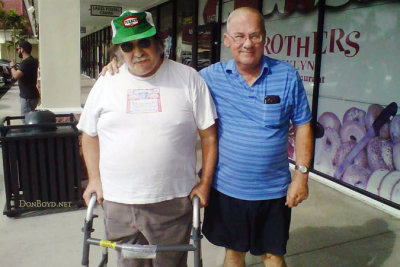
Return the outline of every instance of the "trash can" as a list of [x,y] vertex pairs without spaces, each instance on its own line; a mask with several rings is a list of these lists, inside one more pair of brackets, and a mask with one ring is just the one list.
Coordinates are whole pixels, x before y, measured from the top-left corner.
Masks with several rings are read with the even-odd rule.
[[44,209],[78,207],[83,205],[81,181],[81,162],[79,151],[78,138],[80,133],[76,127],[77,122],[73,114],[60,114],[55,117],[69,118],[69,121],[40,124],[20,125],[24,117],[22,116],[6,117],[0,121],[0,140],[2,148],[6,202],[3,214],[11,217],[25,212]]

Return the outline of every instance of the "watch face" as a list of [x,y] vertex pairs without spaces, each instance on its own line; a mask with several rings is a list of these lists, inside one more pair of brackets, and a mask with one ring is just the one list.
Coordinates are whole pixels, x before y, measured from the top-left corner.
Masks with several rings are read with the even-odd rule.
[[302,173],[307,173],[308,172],[308,168],[304,166],[296,166],[296,169],[300,171]]

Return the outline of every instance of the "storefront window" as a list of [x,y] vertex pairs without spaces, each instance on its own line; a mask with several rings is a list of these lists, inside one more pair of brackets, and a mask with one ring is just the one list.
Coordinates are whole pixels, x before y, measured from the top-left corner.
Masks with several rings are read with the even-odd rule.
[[[318,121],[325,127],[325,136],[316,142],[315,169],[349,185],[369,192],[386,200],[400,204],[400,115],[388,117],[384,119],[378,117],[382,110],[393,102],[400,104],[400,77],[398,73],[400,66],[399,39],[400,3],[395,1],[381,1],[380,3],[370,4],[353,3],[341,9],[327,9],[325,17],[324,37],[321,76],[320,96],[318,100]],[[383,126],[376,130],[377,134],[371,130],[373,123],[381,120]]]
[[197,70],[200,70],[204,68],[217,61],[216,56],[218,40],[217,41],[218,27],[217,22],[218,18],[217,13],[218,15],[218,0],[199,0],[198,32],[197,43],[198,41],[197,49],[198,47],[197,60]]
[[158,9],[156,8],[154,8],[147,11],[150,12],[152,15],[153,21],[156,27],[159,28],[158,21]]
[[188,65],[192,65],[192,50],[193,28],[193,17],[195,5],[194,7],[195,1],[178,0],[177,3],[177,48],[176,52],[177,54],[176,61]]
[[165,50],[164,51],[164,56],[167,58],[172,58],[172,57],[171,53],[173,41],[172,43],[173,37],[172,31],[173,25],[173,3],[169,3],[160,7],[160,23],[159,27],[160,31],[161,34],[164,39]]

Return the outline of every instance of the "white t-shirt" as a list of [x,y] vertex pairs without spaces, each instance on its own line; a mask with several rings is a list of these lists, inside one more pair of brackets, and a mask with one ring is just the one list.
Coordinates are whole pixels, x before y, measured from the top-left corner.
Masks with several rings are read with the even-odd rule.
[[204,130],[215,123],[216,113],[214,104],[205,82],[193,68],[165,59],[156,74],[145,78],[132,75],[128,70],[127,65],[122,66],[118,74],[100,77],[90,92],[77,127],[90,136],[98,135],[100,146],[100,172],[103,189],[104,199],[120,203],[133,204],[154,203],[174,198],[187,196],[196,183],[195,167],[196,163],[196,156],[195,149],[196,145],[197,129]]

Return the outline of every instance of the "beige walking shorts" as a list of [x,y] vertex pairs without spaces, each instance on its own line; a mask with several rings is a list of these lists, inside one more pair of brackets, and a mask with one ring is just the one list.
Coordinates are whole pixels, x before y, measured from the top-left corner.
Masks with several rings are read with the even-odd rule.
[[[187,244],[189,243],[191,229],[192,215],[192,204],[188,197],[183,197],[157,203],[147,204],[123,204],[104,200],[103,204],[106,234],[107,239],[126,243],[139,244],[164,245]],[[182,267],[187,266],[187,252],[159,252],[155,259],[124,259],[119,252],[118,257],[118,266],[121,267]]]

